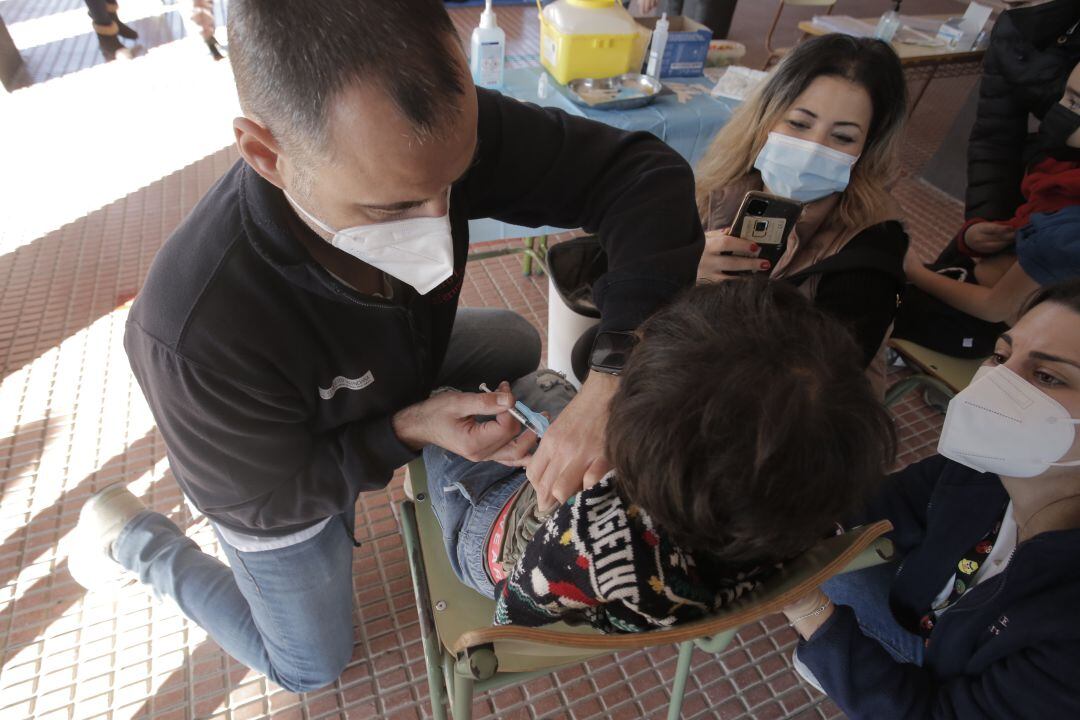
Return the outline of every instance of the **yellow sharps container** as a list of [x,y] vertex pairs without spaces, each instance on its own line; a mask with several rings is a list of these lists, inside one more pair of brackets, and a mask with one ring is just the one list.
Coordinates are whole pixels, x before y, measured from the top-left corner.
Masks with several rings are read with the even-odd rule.
[[630,71],[640,27],[618,0],[557,0],[545,7],[537,0],[540,11],[540,53],[541,63],[557,81],[564,84],[574,79],[611,77]]

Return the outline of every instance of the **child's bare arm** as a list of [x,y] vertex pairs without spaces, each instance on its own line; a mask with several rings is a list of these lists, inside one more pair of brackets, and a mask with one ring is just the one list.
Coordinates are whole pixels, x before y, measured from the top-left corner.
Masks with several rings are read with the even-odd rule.
[[988,322],[1010,322],[1014,320],[1024,300],[1040,286],[1016,262],[993,287],[987,287],[958,281],[925,268],[909,250],[905,263],[905,270],[911,282],[921,289],[958,310]]

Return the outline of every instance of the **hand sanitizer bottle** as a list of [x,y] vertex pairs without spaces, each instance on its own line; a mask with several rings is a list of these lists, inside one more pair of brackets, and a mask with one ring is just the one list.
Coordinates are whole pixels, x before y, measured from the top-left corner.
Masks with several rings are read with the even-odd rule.
[[471,36],[471,53],[470,62],[471,72],[475,85],[487,88],[501,88],[504,82],[505,32],[497,26],[495,13],[492,8],[492,0],[486,0],[486,5],[481,17],[479,26],[475,28]]
[[897,32],[901,24],[899,12],[900,2],[897,0],[893,10],[888,11],[882,15],[875,30],[874,37],[887,43],[891,43]]
[[664,54],[668,37],[669,22],[665,13],[663,13],[661,18],[657,21],[652,36],[646,73],[648,76],[659,78]]

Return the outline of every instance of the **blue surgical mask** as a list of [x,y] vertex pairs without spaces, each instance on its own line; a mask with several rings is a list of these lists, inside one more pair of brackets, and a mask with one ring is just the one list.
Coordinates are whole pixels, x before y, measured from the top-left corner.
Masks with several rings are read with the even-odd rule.
[[761,172],[763,183],[769,192],[801,202],[812,202],[833,193],[844,191],[849,182],[851,168],[859,158],[813,142],[770,131],[767,141],[755,160],[754,167]]

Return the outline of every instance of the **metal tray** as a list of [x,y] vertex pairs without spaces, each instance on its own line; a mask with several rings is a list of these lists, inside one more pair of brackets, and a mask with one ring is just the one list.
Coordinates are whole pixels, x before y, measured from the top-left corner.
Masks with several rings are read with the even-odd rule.
[[568,97],[577,104],[594,109],[611,110],[622,110],[644,106],[654,101],[661,93],[663,86],[656,78],[636,73],[628,73],[608,78],[585,78],[570,81],[566,86]]

